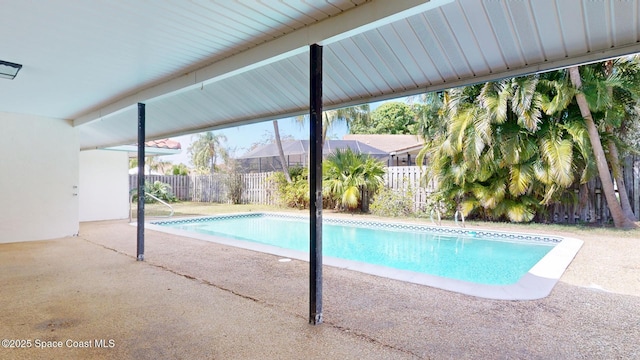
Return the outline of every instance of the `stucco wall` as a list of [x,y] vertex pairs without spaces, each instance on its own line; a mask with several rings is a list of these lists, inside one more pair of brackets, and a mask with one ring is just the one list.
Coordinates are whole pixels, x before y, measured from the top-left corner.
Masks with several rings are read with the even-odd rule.
[[77,234],[79,225],[77,188],[78,184],[78,161],[79,145],[77,132],[68,121],[34,116],[0,112],[0,127],[2,131],[0,142],[0,243],[37,240],[56,238]]
[[128,153],[119,151],[92,150],[80,152],[79,187],[79,221],[90,221],[129,218],[128,195],[129,190],[128,177]]

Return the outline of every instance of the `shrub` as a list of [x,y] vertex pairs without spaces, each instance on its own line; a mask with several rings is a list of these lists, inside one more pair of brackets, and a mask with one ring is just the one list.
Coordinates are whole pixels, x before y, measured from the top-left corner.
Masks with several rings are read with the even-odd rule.
[[306,168],[297,167],[293,167],[289,169],[289,171],[292,181],[291,183],[287,183],[284,173],[278,172],[272,175],[268,180],[275,183],[279,200],[281,206],[291,207],[301,209],[309,208],[309,194],[308,171]]
[[331,201],[338,203],[342,209],[354,210],[360,207],[365,210],[368,208],[367,204],[362,204],[362,199],[361,192],[375,193],[383,184],[384,167],[383,163],[365,154],[353,152],[349,147],[345,150],[338,149],[333,153],[329,155],[323,165],[323,190]]
[[233,204],[240,204],[242,201],[242,195],[244,188],[244,182],[242,176],[242,174],[234,172],[227,175],[224,181],[227,188],[227,197],[229,201]]
[[412,189],[410,188],[406,191],[395,190],[384,187],[382,187],[375,196],[370,206],[371,213],[378,216],[393,217],[408,216],[413,214],[414,210],[414,195]]
[[[157,200],[147,195],[150,194],[164,201],[169,202],[176,202],[177,199],[173,193],[172,188],[169,184],[158,181],[153,182],[145,181],[145,203],[153,203]],[[132,194],[134,201],[137,201],[137,189],[132,190]]]
[[189,175],[189,171],[188,167],[184,164],[180,163],[182,164],[176,165],[174,164],[171,169],[170,172],[171,175],[179,175],[184,176]]

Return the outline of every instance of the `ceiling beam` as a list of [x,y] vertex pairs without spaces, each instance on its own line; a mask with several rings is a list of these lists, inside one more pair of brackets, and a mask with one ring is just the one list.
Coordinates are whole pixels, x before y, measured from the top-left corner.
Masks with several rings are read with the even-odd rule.
[[138,91],[74,119],[74,126],[78,126],[113,115],[125,110],[139,102],[149,103],[153,101],[233,76],[277,61],[282,59],[300,54],[308,51],[308,46],[312,44],[326,45],[340,40],[372,29],[449,3],[454,0],[409,0],[399,1],[375,0],[319,22],[221,60],[197,70],[175,77],[156,85]]

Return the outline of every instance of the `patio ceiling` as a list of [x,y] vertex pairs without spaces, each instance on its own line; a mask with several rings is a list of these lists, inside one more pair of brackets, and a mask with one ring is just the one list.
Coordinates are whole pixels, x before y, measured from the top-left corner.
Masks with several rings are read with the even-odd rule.
[[637,1],[593,0],[425,0],[388,1],[384,0],[242,1],[208,0],[154,2],[99,0],[48,0],[34,5],[29,1],[11,0],[2,4],[7,15],[0,24],[0,60],[24,64],[15,80],[0,80],[0,111],[24,113],[71,120],[79,129],[81,148],[88,149],[136,142],[137,117],[136,102],[146,102],[147,138],[152,139],[303,114],[309,110],[309,44],[318,43],[324,46],[324,108],[335,108],[567,66],[640,51],[639,5]]

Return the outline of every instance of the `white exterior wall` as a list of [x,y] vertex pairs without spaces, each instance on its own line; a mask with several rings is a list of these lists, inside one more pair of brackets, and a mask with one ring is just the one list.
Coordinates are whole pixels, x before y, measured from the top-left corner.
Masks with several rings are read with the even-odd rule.
[[128,152],[101,150],[80,151],[79,190],[79,221],[90,221],[128,218],[129,214]]
[[1,131],[0,150],[0,243],[27,241],[57,238],[77,234],[79,226],[77,189],[78,183],[78,164],[79,142],[76,130],[69,121],[28,115],[0,112],[0,127]]

